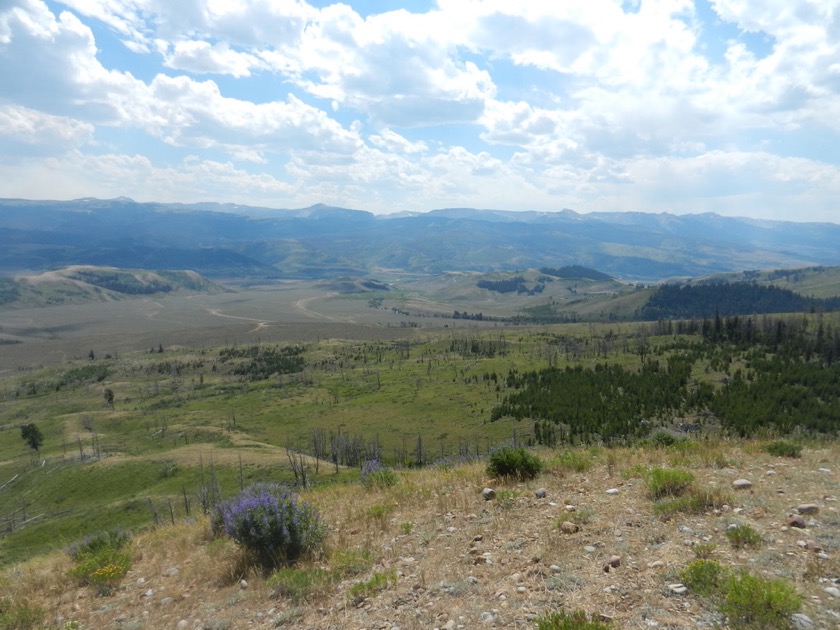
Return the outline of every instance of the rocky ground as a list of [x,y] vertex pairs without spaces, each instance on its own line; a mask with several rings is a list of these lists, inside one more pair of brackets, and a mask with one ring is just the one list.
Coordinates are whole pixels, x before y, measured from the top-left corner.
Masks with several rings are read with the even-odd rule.
[[[405,473],[394,487],[370,490],[359,486],[329,486],[307,490],[305,499],[317,506],[331,528],[325,556],[301,568],[314,572],[348,564],[340,580],[295,598],[269,578],[251,572],[230,540],[211,540],[206,522],[176,524],[132,537],[133,568],[114,592],[104,596],[67,578],[71,560],[63,553],[6,570],[0,583],[0,594],[12,601],[45,610],[45,627],[142,629],[311,628],[327,629],[532,628],[546,611],[582,609],[611,622],[617,628],[725,628],[725,620],[707,600],[681,585],[680,572],[697,557],[700,548],[724,566],[743,567],[756,574],[788,580],[803,597],[801,612],[789,621],[794,628],[840,628],[840,448],[835,444],[806,447],[800,459],[772,457],[755,444],[723,443],[688,449],[635,449],[578,451],[573,463],[547,451],[540,454],[547,466],[534,481],[507,484],[488,479],[482,463]],[[666,521],[654,512],[643,472],[653,466],[679,467],[693,472],[696,487],[714,489],[729,498],[727,504],[699,515],[677,515]],[[724,535],[728,528],[747,523],[763,538],[757,547],[735,549]]]

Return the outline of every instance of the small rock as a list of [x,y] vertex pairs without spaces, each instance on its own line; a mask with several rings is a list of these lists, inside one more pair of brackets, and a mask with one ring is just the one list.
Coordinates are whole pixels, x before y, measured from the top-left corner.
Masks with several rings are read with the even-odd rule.
[[244,590],[248,588],[248,583],[245,579],[241,579],[239,583],[239,588],[242,590]]
[[804,515],[811,515],[819,513],[819,506],[815,504],[804,504],[799,506],[798,506],[797,510],[799,514]]
[[564,521],[560,527],[561,531],[566,534],[573,534],[579,532],[581,529],[579,525],[570,521]]
[[137,579],[136,584],[139,586],[141,586],[145,584],[145,578],[141,577]]
[[455,630],[456,626],[456,624],[454,620],[450,619],[442,626],[442,630]]
[[686,593],[688,589],[683,584],[679,583],[675,583],[668,586],[670,591],[676,594],[681,595]]
[[840,590],[836,587],[828,587],[823,590],[827,593],[827,594],[834,598],[840,598]]
[[548,495],[546,489],[541,487],[536,490],[535,493],[536,498],[544,498]]
[[660,568],[665,566],[664,562],[660,560],[659,560],[648,563],[647,566],[648,568],[653,569]]
[[161,599],[159,603],[161,607],[162,606],[166,606],[170,604],[174,601],[172,597],[166,597]]
[[813,540],[806,541],[805,548],[810,551],[819,552],[823,551],[823,547]]
[[826,473],[831,473],[831,469],[825,468],[818,468],[819,472]]
[[179,573],[179,569],[176,567],[171,567],[166,571],[165,575],[172,577],[177,576]]
[[767,476],[771,476],[779,474],[774,470],[769,470],[764,474]]
[[473,542],[479,542],[483,541],[483,535],[481,534],[479,534],[475,536],[474,535]]
[[576,506],[574,505],[568,504],[564,506],[565,511],[570,512],[576,512]]
[[612,488],[610,489],[609,489],[605,492],[609,495],[616,495],[620,493],[620,492],[618,488]]
[[562,573],[562,568],[558,565],[554,564],[556,565],[552,565],[548,568],[553,572],[551,573]]
[[746,479],[737,479],[732,482],[732,487],[736,490],[744,490],[752,488],[752,482]]
[[612,555],[608,561],[607,561],[603,567],[604,572],[609,572],[611,568],[617,568],[621,565],[621,560],[620,556],[616,555]]
[[807,615],[800,613],[796,613],[791,616],[791,621],[794,626],[798,630],[808,630],[815,627],[813,622]]
[[188,623],[186,619],[181,619],[177,624],[176,628],[179,630],[183,630],[188,627]]
[[584,547],[584,551],[587,553],[593,553],[597,551],[596,547],[589,545],[588,545]]
[[788,527],[803,529],[807,527],[804,519],[799,515],[790,515],[787,519],[786,523]]
[[823,552],[818,552],[817,555],[818,558],[822,560],[826,560],[829,559],[829,555]]
[[480,616],[481,622],[485,624],[491,624],[495,622],[495,615],[490,611],[483,611]]
[[483,489],[482,494],[485,501],[493,500],[496,496],[496,491],[488,487]]

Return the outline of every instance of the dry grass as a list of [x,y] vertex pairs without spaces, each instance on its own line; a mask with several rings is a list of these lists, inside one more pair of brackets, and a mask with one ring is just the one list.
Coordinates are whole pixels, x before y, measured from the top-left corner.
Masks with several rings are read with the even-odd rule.
[[[300,599],[274,595],[269,579],[250,570],[231,541],[210,539],[206,522],[163,527],[132,538],[133,567],[115,594],[104,597],[67,579],[70,561],[63,553],[11,568],[0,577],[0,595],[20,605],[37,605],[45,611],[44,626],[62,628],[70,620],[82,628],[176,628],[182,619],[186,628],[435,628],[453,621],[453,627],[535,627],[535,617],[559,607],[611,616],[616,628],[645,628],[654,620],[660,628],[690,628],[722,621],[708,603],[695,594],[675,595],[667,588],[696,557],[691,546],[701,543],[722,566],[744,568],[761,576],[785,578],[804,596],[803,611],[822,629],[840,625],[840,601],[825,592],[829,579],[840,577],[840,505],[836,501],[840,478],[840,446],[833,444],[806,448],[798,461],[772,457],[757,444],[720,443],[688,449],[626,449],[618,451],[580,451],[592,464],[582,472],[556,465],[531,482],[494,487],[505,491],[503,500],[484,502],[480,491],[490,482],[481,463],[452,468],[402,473],[394,487],[367,490],[359,485],[330,485],[306,491],[306,499],[317,506],[331,527],[325,556],[303,567],[330,571],[336,581]],[[638,472],[656,466],[680,466],[694,473],[696,488],[723,490],[733,498],[729,508],[702,514],[676,514],[671,521],[661,521]],[[763,536],[760,548],[732,548],[724,535],[729,524],[747,524]],[[822,507],[806,530],[787,529],[784,521],[793,508],[807,502]],[[567,505],[587,514],[578,533],[564,535],[557,522],[574,519]],[[751,491],[731,491],[731,481],[744,476],[754,482]],[[814,539],[829,557],[825,559],[797,544]],[[621,565],[605,573],[603,566],[612,555],[620,555]],[[534,497],[539,486],[548,490],[545,500]],[[719,466],[722,460],[737,462],[739,468]],[[542,452],[546,462],[557,454]]]

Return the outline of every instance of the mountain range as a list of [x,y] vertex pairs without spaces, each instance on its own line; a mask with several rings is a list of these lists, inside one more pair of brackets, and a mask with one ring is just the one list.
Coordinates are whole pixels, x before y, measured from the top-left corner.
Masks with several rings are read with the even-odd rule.
[[602,212],[583,214],[567,209],[556,212],[519,212],[457,208],[386,215],[322,205],[299,209],[276,209],[214,203],[181,204],[136,202],[126,198],[105,200],[87,198],[68,201],[40,201],[0,198],[0,273],[35,272],[78,264],[141,269],[190,269],[210,277],[327,278],[345,274],[369,276],[391,271],[434,274],[450,271],[506,271],[547,266],[584,265],[626,281],[651,281],[754,269],[787,268],[821,265],[840,265],[840,225],[832,223],[802,223],[726,217],[710,213],[690,215]]

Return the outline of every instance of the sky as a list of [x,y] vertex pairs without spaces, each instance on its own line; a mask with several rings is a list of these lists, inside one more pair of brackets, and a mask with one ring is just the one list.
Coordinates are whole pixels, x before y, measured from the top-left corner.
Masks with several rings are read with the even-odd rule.
[[139,201],[186,202],[210,201],[294,209],[320,203],[384,213],[458,207],[551,211],[632,211],[681,214],[706,212],[766,219],[840,222],[840,0],[351,0],[340,4],[319,0],[0,0],[0,197],[52,199],[129,197]]

